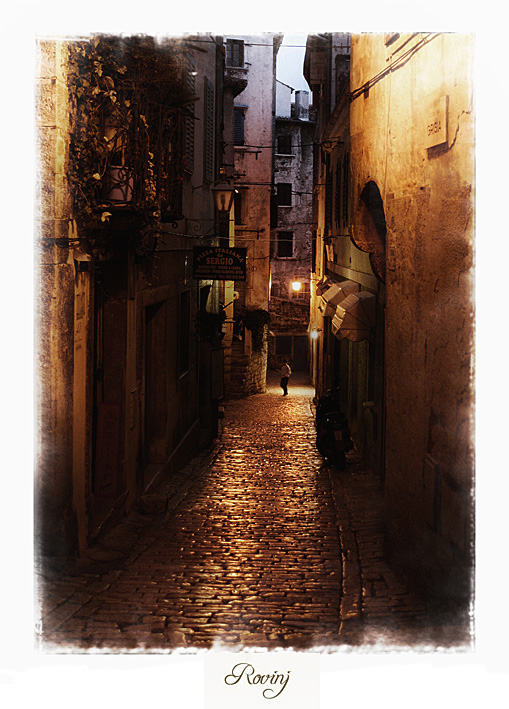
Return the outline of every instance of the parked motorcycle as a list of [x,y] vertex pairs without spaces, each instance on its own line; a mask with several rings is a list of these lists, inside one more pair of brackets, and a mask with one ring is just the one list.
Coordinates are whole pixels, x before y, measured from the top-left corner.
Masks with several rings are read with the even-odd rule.
[[330,462],[340,470],[344,470],[346,466],[346,453],[353,448],[347,417],[340,411],[339,398],[339,387],[335,387],[324,393],[319,399],[316,412],[316,426],[317,432],[316,443],[318,451]]

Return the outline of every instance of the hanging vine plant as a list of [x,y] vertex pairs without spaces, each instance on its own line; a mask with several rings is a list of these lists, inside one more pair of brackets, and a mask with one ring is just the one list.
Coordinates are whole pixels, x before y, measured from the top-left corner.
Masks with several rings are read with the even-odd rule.
[[183,152],[183,118],[189,114],[195,99],[188,88],[185,74],[186,50],[178,42],[157,43],[153,38],[97,36],[89,40],[73,42],[69,45],[68,76],[70,111],[70,137],[68,177],[73,201],[73,213],[79,227],[92,248],[105,237],[111,217],[120,212],[129,214],[137,224],[140,238],[158,236],[162,211],[175,202],[175,194],[180,194],[184,167]]
[[262,309],[257,309],[255,310],[246,310],[243,317],[243,321],[246,328],[250,330],[252,335],[253,350],[257,352],[261,351],[263,347],[263,339],[265,326],[270,323],[271,317],[267,311]]
[[223,324],[226,318],[225,312],[215,313],[201,309],[196,313],[195,322],[195,327],[196,333],[201,339],[212,343],[224,337],[222,329]]

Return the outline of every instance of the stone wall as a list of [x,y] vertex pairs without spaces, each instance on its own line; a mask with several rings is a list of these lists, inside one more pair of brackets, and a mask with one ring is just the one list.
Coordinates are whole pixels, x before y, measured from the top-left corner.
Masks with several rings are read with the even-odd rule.
[[75,537],[76,519],[73,507],[73,347],[74,315],[74,263],[66,249],[59,249],[54,240],[68,237],[70,207],[66,176],[66,138],[68,127],[68,106],[65,76],[65,46],[60,43],[41,41],[38,48],[36,111],[39,160],[36,200],[36,233],[38,238],[36,256],[36,453],[35,508],[38,551],[50,556],[63,556],[69,552],[69,540]]
[[[426,39],[419,34],[405,45],[405,52],[416,46],[411,58],[358,94],[351,104],[351,138],[353,185],[354,231],[366,228],[360,202],[362,192],[369,181],[376,184],[382,198],[387,228],[385,247],[386,287],[386,345],[385,356],[386,408],[386,514],[389,551],[423,589],[451,597],[463,597],[469,593],[473,459],[472,418],[473,277],[474,137],[472,105],[472,38],[464,35],[446,34]],[[351,92],[355,92],[399,57],[397,45],[409,39],[402,35],[396,43],[385,47],[384,35],[368,34],[352,38]],[[428,137],[434,96],[447,103],[448,141],[430,148]]]
[[251,350],[249,361],[244,380],[244,393],[246,396],[251,394],[264,393],[266,389],[267,359],[268,349],[268,326],[264,327],[263,345],[260,351]]

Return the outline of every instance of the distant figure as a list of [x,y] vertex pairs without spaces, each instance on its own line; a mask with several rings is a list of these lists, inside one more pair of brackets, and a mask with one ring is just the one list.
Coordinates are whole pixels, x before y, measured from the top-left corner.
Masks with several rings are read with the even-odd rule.
[[281,368],[281,378],[280,385],[283,390],[283,396],[289,395],[287,390],[289,378],[291,375],[291,369],[288,364],[286,359],[284,359],[283,364]]

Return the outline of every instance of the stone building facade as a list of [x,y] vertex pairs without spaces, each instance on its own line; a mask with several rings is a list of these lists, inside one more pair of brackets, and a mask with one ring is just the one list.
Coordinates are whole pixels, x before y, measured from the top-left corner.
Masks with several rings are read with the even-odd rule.
[[[222,38],[206,36],[193,47],[189,38],[166,45],[151,43],[149,39],[128,46],[98,38],[75,42],[40,40],[38,56],[38,130],[39,150],[37,272],[37,432],[36,514],[37,548],[40,558],[65,556],[84,549],[103,530],[135,506],[142,495],[162,477],[181,466],[216,435],[218,402],[223,395],[223,351],[220,326],[215,334],[197,329],[199,310],[221,317],[221,304],[228,301],[224,283],[193,279],[193,246],[216,244],[216,216],[211,188],[222,164],[221,125],[224,67]],[[140,72],[149,65],[164,78],[167,94],[146,104],[144,91],[160,92],[162,83],[128,83],[130,72]],[[167,111],[158,117],[139,107],[156,105]],[[108,109],[93,110],[97,96]],[[150,150],[160,139],[164,148]]]
[[309,95],[307,91],[296,91],[295,102],[291,102],[292,89],[278,81],[277,86],[273,209],[272,214],[270,274],[271,290],[270,296],[271,332],[269,362],[271,368],[280,369],[283,357],[288,360],[293,370],[307,371],[309,366],[309,339],[308,332],[311,277],[313,158],[314,123],[309,119]]
[[[321,144],[321,164],[317,174],[316,233],[315,291],[311,314],[318,338],[314,356],[314,374],[319,392],[339,380],[342,404],[348,413],[356,446],[371,461],[384,483],[386,506],[386,537],[388,554],[427,597],[438,604],[467,610],[472,591],[473,495],[473,272],[474,138],[472,103],[472,37],[456,34],[366,34],[351,37],[349,81],[341,92],[333,74],[348,62],[340,56],[349,42],[336,34],[309,36],[305,76],[322,111],[317,137]],[[353,336],[345,325],[359,295],[363,293],[364,329]],[[346,186],[348,203],[342,211],[341,183]],[[340,206],[340,222],[335,221],[335,207]],[[336,168],[346,161],[345,173]]]
[[[247,248],[247,277],[245,282],[235,282],[235,290],[238,294],[234,304],[236,322],[244,321],[246,311],[256,311],[263,320],[263,314],[268,314],[269,294],[270,228],[270,214],[273,160],[276,55],[282,40],[282,34],[265,33],[258,35],[225,35],[226,79],[242,90],[234,96],[233,145],[226,146],[227,164],[236,190],[235,205],[235,245]],[[264,342],[261,350],[253,346],[253,332],[244,327],[240,339],[234,340],[232,348],[232,375],[228,396],[241,396],[265,391],[266,383],[268,326],[262,324],[264,331]]]

